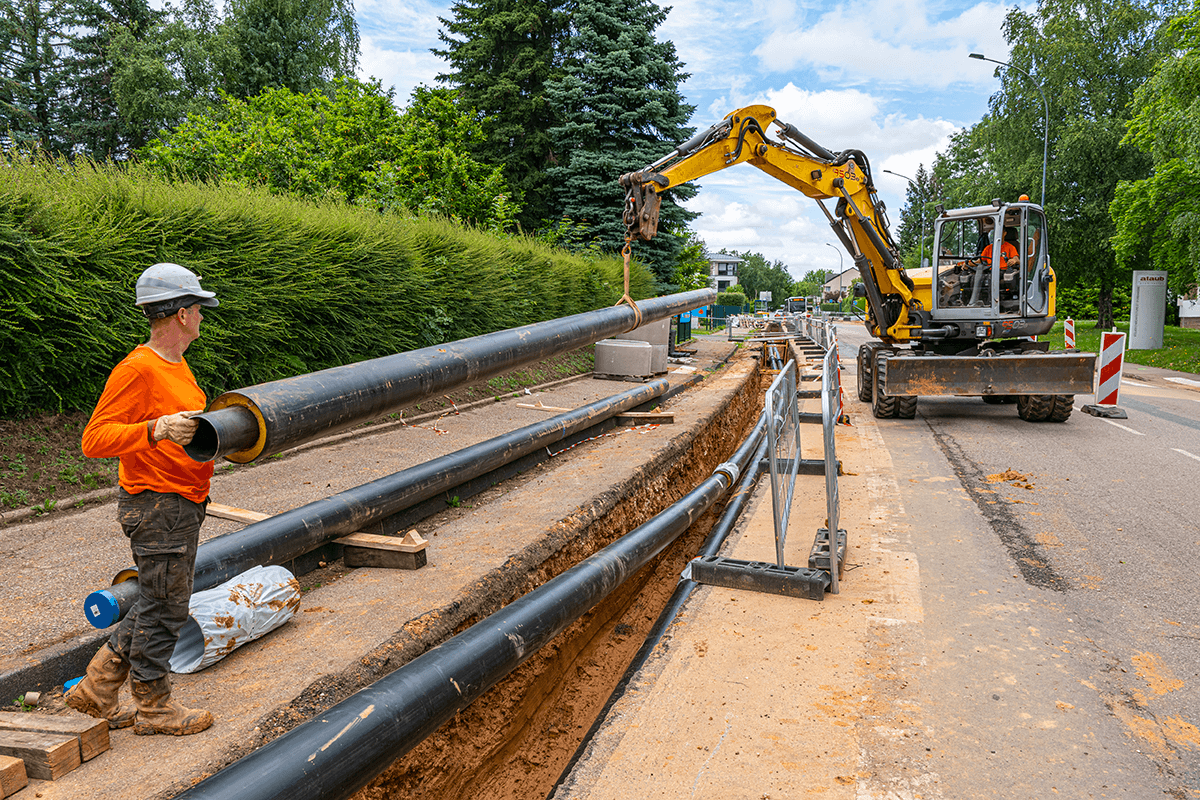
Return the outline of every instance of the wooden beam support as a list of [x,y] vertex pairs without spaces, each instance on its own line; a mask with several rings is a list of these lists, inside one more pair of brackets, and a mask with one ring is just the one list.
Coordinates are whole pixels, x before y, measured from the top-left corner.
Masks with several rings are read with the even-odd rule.
[[0,754],[0,800],[14,794],[28,784],[28,778],[24,762],[18,758]]
[[418,569],[427,563],[426,550],[429,542],[419,535],[416,530],[411,530],[402,538],[398,537],[373,534],[357,533],[334,540],[344,546],[343,557],[346,567],[376,567],[412,570]]
[[22,713],[0,713],[0,733],[7,731],[20,731],[75,736],[79,742],[82,761],[87,761],[110,748],[109,726],[106,720],[83,715],[59,716],[44,714]]
[[73,736],[69,736],[22,731],[0,731],[0,755],[7,755],[24,760],[27,776],[37,779],[54,781],[81,765],[79,740]]

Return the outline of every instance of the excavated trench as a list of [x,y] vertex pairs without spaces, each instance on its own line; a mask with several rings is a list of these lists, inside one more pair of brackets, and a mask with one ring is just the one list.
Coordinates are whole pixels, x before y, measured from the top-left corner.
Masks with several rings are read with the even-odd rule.
[[[356,800],[382,800],[386,798],[488,798],[507,800],[546,798],[642,644],[677,583],[682,569],[695,554],[724,507],[724,500],[708,511],[665,551],[496,686],[396,762],[356,795]],[[696,438],[689,452],[673,460],[669,469],[650,478],[531,573],[522,594],[544,583],[664,510],[711,474],[737,448],[757,419],[762,405],[760,378],[755,374]],[[459,626],[459,631],[479,620],[473,618]]]

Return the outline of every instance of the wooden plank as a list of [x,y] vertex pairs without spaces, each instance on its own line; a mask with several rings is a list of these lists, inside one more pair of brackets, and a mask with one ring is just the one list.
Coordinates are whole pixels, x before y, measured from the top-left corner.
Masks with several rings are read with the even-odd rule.
[[428,546],[428,541],[411,532],[404,537],[361,533],[356,533],[334,540],[338,543],[343,545],[403,552],[419,552],[425,550]]
[[520,403],[516,404],[518,407],[557,413],[569,412],[575,409],[573,409],[556,407],[543,405],[540,401],[534,404]]
[[24,763],[21,759],[10,756],[0,755],[0,799],[11,796],[28,784],[28,778]]
[[76,736],[79,740],[82,761],[87,761],[110,748],[109,728],[106,720],[83,715],[60,716],[26,713],[0,713],[0,731],[25,731]]
[[0,731],[0,755],[7,755],[23,759],[28,777],[44,780],[56,780],[81,765],[79,740],[73,736],[22,731]]
[[206,510],[206,514],[215,517],[248,523],[252,523],[268,519],[271,515],[230,506],[210,502]]

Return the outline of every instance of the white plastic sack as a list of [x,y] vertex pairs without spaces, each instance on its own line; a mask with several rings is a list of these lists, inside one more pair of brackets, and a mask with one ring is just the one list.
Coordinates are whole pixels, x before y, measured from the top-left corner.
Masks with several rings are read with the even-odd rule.
[[260,637],[284,624],[294,616],[300,605],[300,592],[298,582],[288,570],[280,566],[257,566],[216,587],[192,595],[188,617],[170,661],[171,671],[178,673],[191,673],[203,669],[220,660],[238,647]]

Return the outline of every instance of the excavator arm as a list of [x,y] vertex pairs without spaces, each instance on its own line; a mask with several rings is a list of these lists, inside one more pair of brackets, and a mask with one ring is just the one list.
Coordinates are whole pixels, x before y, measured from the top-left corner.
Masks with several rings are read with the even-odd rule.
[[[779,121],[771,107],[756,105],[733,111],[723,121],[702,132],[654,164],[619,178],[627,194],[623,218],[630,237],[649,241],[656,234],[662,192],[701,177],[746,162],[815,200],[862,275],[868,303],[868,328],[874,336],[888,343],[907,342],[920,337],[919,302],[914,296],[914,284],[903,271],[882,207],[877,199],[868,160],[861,151],[849,150],[836,154],[817,144],[791,125]],[[766,130],[772,123],[779,127],[779,141],[769,138]],[[823,201],[835,200],[832,214]]]

